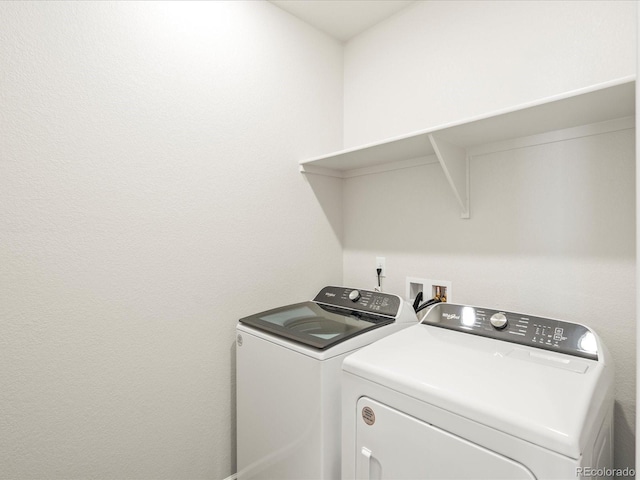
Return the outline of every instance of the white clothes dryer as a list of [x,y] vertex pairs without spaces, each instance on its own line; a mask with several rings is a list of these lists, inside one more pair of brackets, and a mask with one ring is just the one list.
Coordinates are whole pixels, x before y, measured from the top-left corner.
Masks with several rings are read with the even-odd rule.
[[237,326],[236,363],[237,445],[238,479],[296,479],[336,480],[340,478],[341,432],[341,403],[340,386],[342,361],[347,355],[364,346],[418,322],[414,309],[397,295],[331,286],[323,288],[313,300],[273,309],[241,319]]
[[607,478],[613,466],[613,367],[610,354],[595,333],[583,325],[545,318],[481,308],[443,303],[431,308],[421,323],[387,337],[348,356],[343,363],[343,479],[463,479],[486,480]]

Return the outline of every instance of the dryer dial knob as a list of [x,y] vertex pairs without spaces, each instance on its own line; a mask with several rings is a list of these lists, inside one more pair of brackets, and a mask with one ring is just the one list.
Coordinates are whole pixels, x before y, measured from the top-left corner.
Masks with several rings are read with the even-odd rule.
[[506,316],[502,313],[496,313],[490,317],[490,322],[493,327],[499,330],[501,330],[505,328],[508,324],[508,320]]
[[349,299],[353,302],[354,302],[358,301],[361,297],[361,295],[359,291],[354,289],[349,294]]

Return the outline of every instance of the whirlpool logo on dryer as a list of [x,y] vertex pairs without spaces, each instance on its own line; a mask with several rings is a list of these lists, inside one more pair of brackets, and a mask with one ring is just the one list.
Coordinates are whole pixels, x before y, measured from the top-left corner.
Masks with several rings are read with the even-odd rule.
[[451,313],[442,313],[442,317],[447,319],[448,320],[460,320],[460,315],[458,315]]

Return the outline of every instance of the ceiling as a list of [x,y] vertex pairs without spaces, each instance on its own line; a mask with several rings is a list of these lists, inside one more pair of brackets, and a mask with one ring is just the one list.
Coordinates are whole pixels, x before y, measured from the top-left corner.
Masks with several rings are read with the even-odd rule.
[[361,32],[387,18],[416,1],[414,0],[269,0],[270,2],[342,42],[347,41]]

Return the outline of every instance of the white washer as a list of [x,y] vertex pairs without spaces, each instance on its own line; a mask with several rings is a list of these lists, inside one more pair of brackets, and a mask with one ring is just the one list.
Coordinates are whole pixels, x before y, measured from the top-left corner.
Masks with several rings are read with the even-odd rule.
[[514,313],[461,305],[439,304],[431,308],[422,322],[362,349],[346,358],[343,364],[343,480],[354,479],[546,479],[603,478],[611,475],[613,456],[613,367],[609,353],[598,337],[588,328],[578,324]]
[[237,450],[238,479],[340,479],[341,432],[341,398],[340,393],[341,365],[345,356],[364,346],[418,322],[412,307],[396,295],[339,287],[325,287],[314,300],[278,308],[244,318],[238,323],[236,352]]

